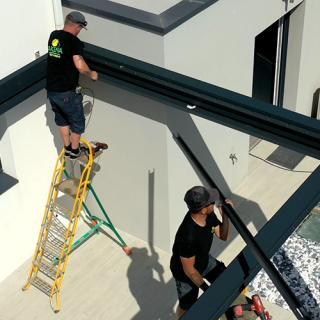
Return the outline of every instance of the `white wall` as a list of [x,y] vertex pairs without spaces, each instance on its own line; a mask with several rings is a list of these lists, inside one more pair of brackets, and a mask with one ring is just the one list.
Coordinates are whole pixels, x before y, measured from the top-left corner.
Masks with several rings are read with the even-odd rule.
[[180,2],[180,0],[163,0],[159,1],[141,0],[137,1],[129,0],[115,0],[117,1],[112,1],[114,2],[131,7],[149,12],[156,14],[159,14],[170,8]]
[[[52,172],[53,161],[56,157],[56,150],[48,124],[53,119],[46,118],[46,97],[44,92],[40,92],[4,114],[0,116],[0,154],[3,167],[6,172],[19,180],[18,184],[0,196],[0,210],[2,217],[2,221],[0,225],[0,249],[1,253],[0,282],[22,263],[33,254],[39,230]],[[34,0],[26,1],[19,0],[6,2],[4,9],[0,11],[0,19],[3,26],[0,31],[1,41],[0,59],[1,63],[0,74],[1,79],[34,60],[36,51],[40,51],[41,56],[47,52],[47,40],[50,33],[54,28],[54,20],[53,9],[51,1]]]
[[[251,96],[252,86],[255,36],[265,29],[287,12],[285,2],[277,0],[245,0],[241,1],[226,0],[217,2],[165,36],[165,66],[169,69],[186,74],[190,76],[245,95]],[[288,4],[288,11],[302,1],[295,1]]]
[[[238,138],[239,145],[235,146],[229,139],[234,139],[231,129],[185,113],[150,99],[105,83],[94,83],[81,79],[82,85],[91,87],[95,94],[95,104],[85,136],[90,140],[106,141],[111,147],[99,160],[99,170],[94,177],[93,182],[94,187],[105,206],[112,220],[118,228],[147,241],[152,237],[154,245],[168,251],[173,240],[177,226],[186,210],[186,206],[183,200],[184,194],[188,188],[196,184],[202,184],[189,161],[173,138],[173,134],[179,134],[195,152],[205,167],[225,194],[230,195],[229,185],[238,174],[247,170],[247,161],[240,156],[240,150],[247,142],[247,137],[241,134]],[[89,202],[91,210],[95,213],[99,211],[91,196]],[[230,153],[237,153],[238,161],[233,165],[229,157]],[[220,143],[223,136],[224,144]]]
[[297,112],[310,116],[311,114],[312,101],[314,92],[320,87],[320,43],[318,40],[320,36],[320,21],[317,12],[320,12],[320,2],[316,0],[305,0],[301,6],[295,10],[290,19],[290,26],[286,77],[285,98],[286,105]]
[[[83,12],[88,22],[88,30],[83,30],[79,36],[80,40],[126,55],[150,63],[160,66],[163,66],[164,62],[163,43],[163,37],[128,25],[102,18]],[[64,15],[66,15],[73,10],[63,7]]]
[[[164,36],[165,67],[169,69],[192,77],[248,96],[252,94],[254,51],[255,37],[287,12],[285,2],[276,0],[267,1],[247,0],[243,1],[223,0],[216,3]],[[199,150],[198,154],[214,178],[216,183],[227,196],[239,185],[247,173],[249,157],[248,153],[249,141],[249,136],[234,130],[221,126],[200,118],[192,117],[193,122],[192,129],[189,121],[180,126],[180,134],[184,135],[195,150]],[[188,187],[201,183],[196,175],[191,173],[190,165],[169,140],[167,144],[172,145],[169,154],[169,187],[170,203],[169,210],[173,213],[177,212],[183,214],[185,210],[185,205],[182,200],[184,193]],[[170,225],[173,235],[181,219],[172,213]],[[230,154],[235,154],[238,160],[235,164],[229,159]],[[298,4],[296,0],[293,5],[289,3],[287,10]],[[176,187],[178,180],[180,189]]]
[[[92,184],[116,227],[147,241],[150,239],[157,246],[169,251],[168,198],[168,154],[166,140],[167,127],[165,123],[167,115],[167,107],[151,100],[109,84],[89,82],[85,84],[91,86],[95,93],[95,102],[93,112],[85,136],[90,140],[96,140],[108,143],[109,148],[101,157],[98,162],[100,169],[93,178]],[[88,204],[95,214],[100,211],[90,196]]]
[[51,1],[35,0],[26,1],[22,0],[6,1],[0,13],[0,18],[2,26],[0,33],[1,42],[0,59],[1,63],[0,74],[0,79],[6,76],[29,63],[35,59],[35,52],[39,50],[41,55],[47,53],[47,42],[49,34],[54,28],[54,21],[53,10]]
[[1,158],[4,170],[19,180],[18,184],[4,193],[0,197],[0,210],[2,217],[2,221],[0,225],[0,249],[1,253],[0,282],[33,254],[40,228],[40,224],[43,214],[52,174],[57,154],[53,133],[58,139],[58,134],[53,124],[53,117],[46,104],[46,92],[41,91],[1,116],[0,124],[6,126],[1,128],[0,145]]

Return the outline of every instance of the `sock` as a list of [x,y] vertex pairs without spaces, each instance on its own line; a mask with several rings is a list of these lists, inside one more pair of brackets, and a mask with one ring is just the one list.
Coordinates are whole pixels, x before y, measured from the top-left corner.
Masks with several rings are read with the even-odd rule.
[[80,148],[79,147],[75,149],[72,148],[70,144],[70,151],[75,154],[78,154],[80,152]]

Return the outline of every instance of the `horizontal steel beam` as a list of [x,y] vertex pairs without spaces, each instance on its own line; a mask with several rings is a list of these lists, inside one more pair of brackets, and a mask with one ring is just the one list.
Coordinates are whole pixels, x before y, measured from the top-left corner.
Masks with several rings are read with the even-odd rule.
[[[313,157],[320,158],[320,123],[316,120],[245,96],[156,66],[89,44],[85,45],[85,57],[91,66],[102,74],[100,79],[107,81],[113,81],[128,88],[132,88],[141,94],[153,97],[181,110],[210,120],[238,130],[290,148]],[[43,56],[0,81],[0,114],[5,112],[36,92],[44,88],[46,75],[46,56]],[[188,106],[196,107],[190,110]]]
[[46,60],[47,56],[45,55],[20,69],[6,77],[0,80],[0,115],[4,113],[17,105],[37,92],[45,87],[46,71]]
[[[85,57],[91,66],[103,75],[102,80],[109,81],[114,81],[127,88],[132,88],[142,94],[151,96],[181,110],[207,119],[255,136],[290,148],[313,157],[320,158],[320,125],[319,121],[291,111],[277,107],[225,89],[168,70],[86,43],[85,50]],[[194,108],[189,110],[188,106]]]

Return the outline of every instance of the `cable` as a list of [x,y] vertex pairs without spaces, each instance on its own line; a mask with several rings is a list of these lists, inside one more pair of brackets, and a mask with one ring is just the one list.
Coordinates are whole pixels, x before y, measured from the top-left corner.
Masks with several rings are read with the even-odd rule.
[[[84,107],[86,103],[90,103],[91,105],[91,107],[86,117],[85,115],[86,121],[85,130],[86,130],[90,122],[92,114],[94,104],[95,100],[94,92],[91,88],[85,87],[81,87],[81,93],[84,99],[85,96],[90,97],[91,94],[92,100],[91,102],[91,99],[85,100],[83,101],[83,105]],[[89,93],[89,94],[86,94],[86,91],[90,92]]]
[[314,172],[311,171],[294,170],[286,168],[283,167],[273,163],[267,160],[252,154],[252,153],[249,152],[249,155],[265,162],[266,162],[266,163],[283,170],[288,171],[299,173],[310,173],[310,174]]

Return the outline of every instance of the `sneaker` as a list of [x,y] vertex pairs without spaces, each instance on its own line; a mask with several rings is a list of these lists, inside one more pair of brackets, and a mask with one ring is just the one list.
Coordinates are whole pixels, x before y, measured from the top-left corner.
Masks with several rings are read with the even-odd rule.
[[78,158],[79,156],[80,158],[81,152],[80,148],[77,149],[72,149],[69,153],[69,158],[73,160]]

